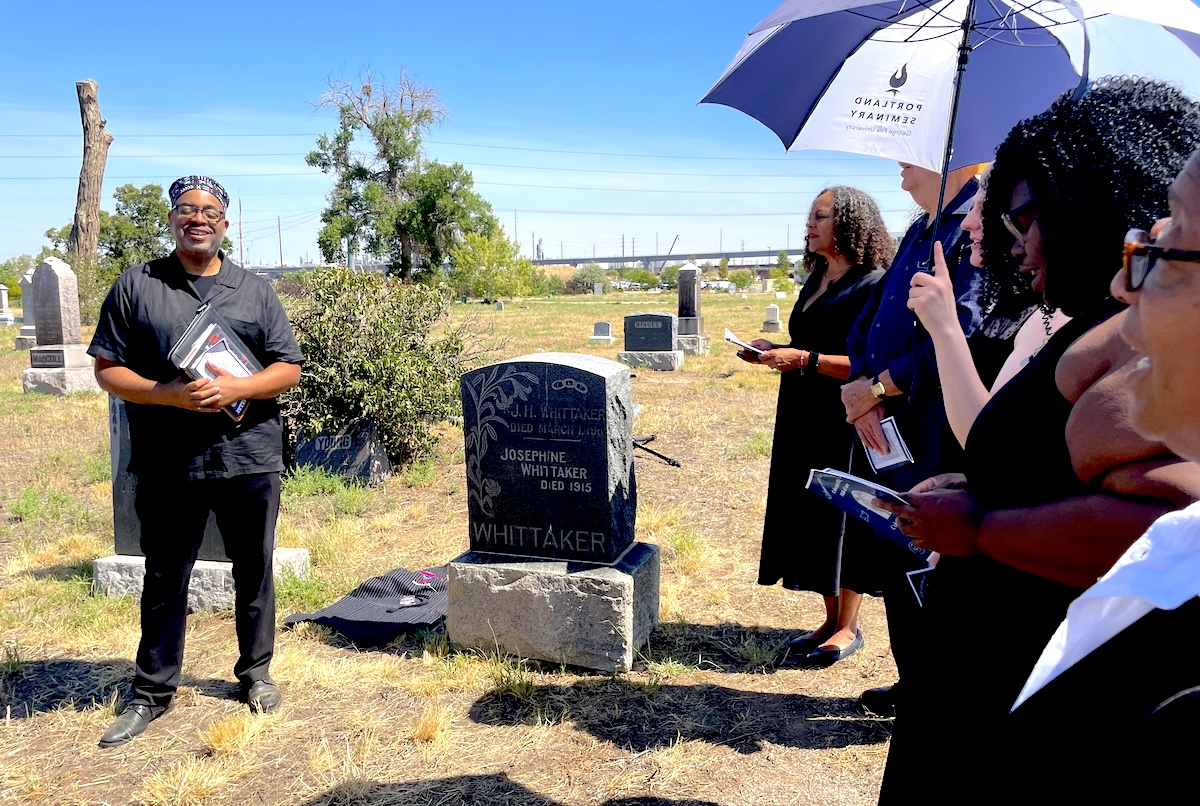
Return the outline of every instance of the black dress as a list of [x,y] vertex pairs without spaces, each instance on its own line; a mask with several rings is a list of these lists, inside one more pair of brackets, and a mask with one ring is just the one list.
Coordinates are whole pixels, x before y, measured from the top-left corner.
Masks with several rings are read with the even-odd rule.
[[[847,423],[839,389],[844,381],[823,374],[793,370],[781,373],[758,582],[764,586],[781,582],[785,588],[836,596],[841,587],[853,588],[853,570],[848,566],[849,579],[842,571],[843,514],[839,509],[803,488],[812,468],[848,469],[855,429]],[[806,283],[792,311],[788,326],[791,342],[786,346],[833,355],[846,355],[846,335],[866,303],[873,285],[884,276],[885,270],[854,266],[830,285],[805,311],[804,306],[820,285],[821,275],[816,271]]]
[[[1043,648],[1082,589],[1045,579],[978,554],[967,557],[943,557],[929,577],[924,605],[927,650],[898,714],[879,801],[902,802],[917,796],[927,802],[968,802],[980,795],[976,778],[983,759],[989,756],[1002,725]],[[1058,390],[1054,376],[1059,361],[1073,341],[1114,313],[1109,310],[1098,316],[1076,318],[1064,325],[1029,363],[988,401],[972,425],[965,448],[966,474],[970,491],[984,511],[1030,507],[1063,500],[1088,492],[1073,470],[1064,430],[1073,405]]]

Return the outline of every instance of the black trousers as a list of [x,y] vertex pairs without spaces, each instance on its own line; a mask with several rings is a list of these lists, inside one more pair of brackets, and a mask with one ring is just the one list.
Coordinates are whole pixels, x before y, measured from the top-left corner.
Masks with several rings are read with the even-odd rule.
[[141,604],[141,637],[135,664],[133,701],[147,703],[157,710],[168,707],[179,684],[185,640],[188,582],[200,547],[210,510],[214,513],[230,558],[235,588],[235,627],[240,654],[233,672],[244,686],[266,677],[274,649],[275,625],[275,596],[273,574],[274,533],[280,499],[280,477],[278,472],[191,481],[165,481],[151,477],[139,477],[135,505],[142,529],[141,546],[147,561]]

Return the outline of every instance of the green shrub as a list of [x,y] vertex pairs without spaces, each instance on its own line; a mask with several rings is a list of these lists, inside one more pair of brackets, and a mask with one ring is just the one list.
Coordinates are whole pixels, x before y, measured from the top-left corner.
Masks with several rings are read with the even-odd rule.
[[374,420],[382,443],[393,464],[399,467],[428,455],[437,438],[431,426],[459,410],[459,377],[466,368],[463,326],[452,327],[448,319],[450,299],[445,289],[404,282],[377,272],[357,273],[341,267],[312,271],[305,280],[301,297],[285,299],[296,337],[306,357],[299,386],[285,397],[285,414],[292,433],[299,429],[309,436],[336,431],[358,420]]

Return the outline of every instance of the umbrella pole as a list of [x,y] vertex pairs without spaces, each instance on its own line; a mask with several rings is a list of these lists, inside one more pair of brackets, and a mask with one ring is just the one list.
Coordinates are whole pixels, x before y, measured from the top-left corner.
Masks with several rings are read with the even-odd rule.
[[[969,0],[967,10],[962,23],[962,39],[959,45],[948,131],[942,165],[941,180],[937,207],[931,221],[935,234],[944,203],[950,161],[953,149],[953,142],[961,91],[961,86],[970,53],[970,36],[975,24],[975,16],[976,0]],[[934,259],[934,247],[936,239],[931,242],[928,264],[932,267]]]

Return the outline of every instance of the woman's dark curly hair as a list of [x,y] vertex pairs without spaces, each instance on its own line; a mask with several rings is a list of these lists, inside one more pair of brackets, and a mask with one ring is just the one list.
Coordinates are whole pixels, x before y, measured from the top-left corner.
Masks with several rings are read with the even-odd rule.
[[1014,186],[1025,179],[1032,193],[1046,266],[1045,303],[1075,317],[1094,310],[1108,298],[1109,281],[1120,266],[1124,235],[1131,226],[1148,230],[1155,220],[1167,214],[1167,189],[1192,152],[1200,146],[1200,107],[1177,89],[1162,82],[1125,77],[1100,78],[1076,101],[1068,91],[1054,101],[1046,111],[1016,124],[998,148],[983,207],[985,272],[984,303],[999,302],[1026,291],[1028,283],[1008,257],[1013,242],[1000,217],[1008,211]]
[[[871,196],[859,189],[843,185],[835,185],[821,190],[814,198],[829,194],[833,197],[832,222],[836,248],[849,259],[852,265],[864,265],[871,269],[888,267],[896,252],[896,243],[888,233],[878,206]],[[826,258],[809,250],[806,245],[803,261],[806,272],[824,271],[828,262]]]

